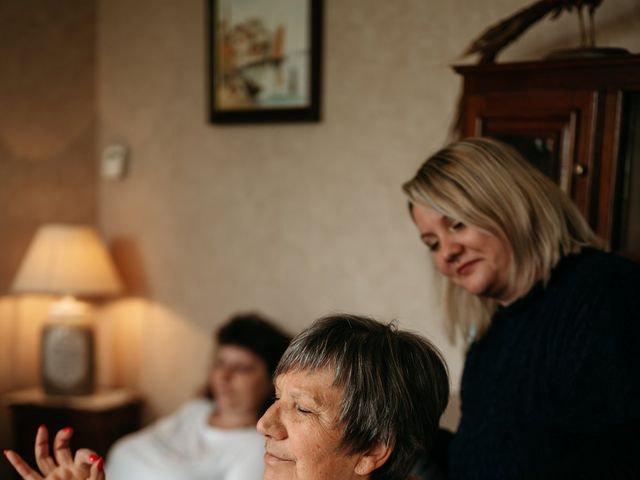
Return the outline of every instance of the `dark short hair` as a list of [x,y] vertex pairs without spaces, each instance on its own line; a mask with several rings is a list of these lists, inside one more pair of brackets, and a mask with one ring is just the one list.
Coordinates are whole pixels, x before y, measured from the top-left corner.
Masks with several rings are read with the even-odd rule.
[[246,348],[264,360],[267,365],[270,377],[272,377],[280,359],[292,338],[282,331],[270,320],[258,313],[250,312],[235,315],[216,332],[216,338],[218,345],[234,345]]
[[276,377],[291,371],[311,371],[327,368],[335,370],[334,385],[344,390],[339,420],[344,429],[341,445],[349,454],[364,452],[380,441],[394,448],[387,462],[372,474],[372,479],[398,480],[406,478],[419,455],[428,453],[433,445],[441,415],[448,402],[449,384],[446,364],[438,350],[425,338],[417,334],[397,329],[395,323],[384,324],[370,318],[344,314],[322,317],[293,339],[275,371]]
[[[242,347],[252,352],[263,360],[266,364],[270,381],[273,376],[279,361],[291,341],[291,337],[280,329],[269,318],[254,312],[235,314],[213,334],[218,346],[231,345]],[[273,393],[261,407],[259,412],[260,416],[266,411],[273,401]],[[204,395],[208,398],[214,397],[208,381],[204,389]]]

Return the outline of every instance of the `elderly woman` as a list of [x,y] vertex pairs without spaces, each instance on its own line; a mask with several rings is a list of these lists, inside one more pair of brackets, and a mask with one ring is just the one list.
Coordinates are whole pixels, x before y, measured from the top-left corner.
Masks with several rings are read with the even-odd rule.
[[283,356],[275,375],[276,400],[258,423],[258,429],[266,437],[265,480],[329,480],[368,479],[405,480],[418,455],[431,448],[440,417],[447,403],[449,388],[445,364],[437,350],[422,337],[362,317],[339,315],[319,320],[295,338]]
[[449,474],[452,479],[540,478],[634,478],[640,476],[635,448],[640,416],[640,266],[602,249],[603,243],[594,234],[569,198],[552,182],[507,145],[487,138],[469,138],[450,145],[429,158],[403,187],[410,200],[411,215],[423,243],[427,246],[435,268],[445,280],[444,303],[452,332],[461,334],[469,343],[461,386],[462,414],[459,428],[451,443],[448,456]]
[[[264,480],[346,480],[355,479],[405,480],[418,456],[426,454],[432,445],[440,416],[447,404],[449,388],[445,364],[437,350],[424,338],[366,318],[348,315],[336,315],[319,320],[295,338],[285,353],[275,373],[276,400],[259,421],[258,429],[266,439]],[[74,464],[65,448],[64,456],[56,472],[50,472],[48,478],[101,480],[105,476],[90,458],[92,451],[79,450]],[[8,458],[25,479],[33,480],[42,478],[12,452]],[[41,453],[39,463],[54,461]]]

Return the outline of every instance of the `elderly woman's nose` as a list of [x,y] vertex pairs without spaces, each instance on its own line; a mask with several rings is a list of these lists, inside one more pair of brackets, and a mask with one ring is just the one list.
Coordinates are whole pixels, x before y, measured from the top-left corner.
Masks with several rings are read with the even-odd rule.
[[257,430],[266,437],[270,437],[276,439],[281,439],[286,438],[286,430],[280,420],[280,410],[276,403],[273,403],[267,410],[259,420],[257,424]]

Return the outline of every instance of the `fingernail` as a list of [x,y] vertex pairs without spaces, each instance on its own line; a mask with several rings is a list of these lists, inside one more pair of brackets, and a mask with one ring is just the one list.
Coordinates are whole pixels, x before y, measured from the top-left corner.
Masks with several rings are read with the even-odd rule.
[[44,428],[46,427],[44,426],[46,425],[42,424],[38,427],[38,430],[40,430]]
[[5,457],[8,461],[8,455],[10,451],[11,450],[3,450],[3,453]]
[[91,454],[89,457],[89,461],[92,463],[94,463],[100,458],[99,456],[95,454]]
[[104,461],[102,457],[98,459],[97,464],[97,468],[99,472],[101,472],[103,471],[103,467]]
[[71,427],[66,427],[62,429],[63,432],[67,434],[68,434],[73,432],[73,428]]

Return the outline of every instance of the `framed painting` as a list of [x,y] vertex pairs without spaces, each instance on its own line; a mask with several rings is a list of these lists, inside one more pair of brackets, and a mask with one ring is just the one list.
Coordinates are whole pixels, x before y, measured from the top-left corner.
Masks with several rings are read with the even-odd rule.
[[209,84],[210,120],[214,123],[244,123],[316,121],[320,119],[321,37],[322,25],[322,0],[209,0],[209,45],[210,79]]

